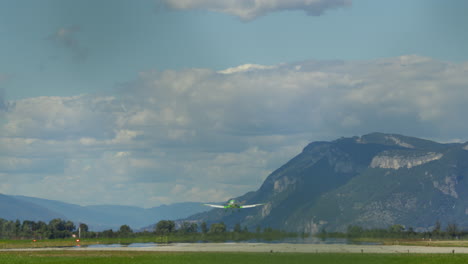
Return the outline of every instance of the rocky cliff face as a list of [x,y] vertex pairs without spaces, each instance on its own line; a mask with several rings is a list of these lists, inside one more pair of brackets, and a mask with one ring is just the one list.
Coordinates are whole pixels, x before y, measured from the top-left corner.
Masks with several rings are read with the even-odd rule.
[[456,187],[458,183],[457,176],[453,174],[449,176],[444,176],[446,177],[441,180],[443,181],[436,181],[438,180],[433,181],[433,185],[436,189],[440,190],[443,194],[448,195],[454,198],[459,198],[458,194],[456,190]]
[[372,168],[397,169],[405,167],[410,168],[424,164],[442,158],[443,154],[441,153],[428,152],[421,155],[413,156],[397,155],[393,155],[387,152],[383,152],[383,153],[376,156],[372,159],[370,166]]
[[329,142],[312,142],[302,152],[269,176],[258,190],[237,198],[237,200],[247,203],[266,203],[263,207],[233,213],[215,210],[191,217],[191,220],[214,222],[222,221],[229,225],[241,224],[254,229],[257,225],[301,232],[317,232],[323,229],[328,231],[345,230],[348,225],[355,224],[365,227],[386,227],[393,224],[402,224],[421,230],[429,228],[438,220],[443,223],[456,222],[461,226],[468,225],[468,187],[468,144],[442,144],[426,140],[393,134],[373,133],[361,137],[343,138]]

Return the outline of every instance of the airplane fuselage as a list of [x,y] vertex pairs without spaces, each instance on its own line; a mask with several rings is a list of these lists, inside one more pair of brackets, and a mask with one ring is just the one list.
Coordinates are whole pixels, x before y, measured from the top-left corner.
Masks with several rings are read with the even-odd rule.
[[231,201],[230,199],[226,205],[222,205],[204,204],[204,205],[217,208],[234,209],[249,208],[259,206],[264,204],[243,205],[242,205],[238,203],[233,199],[231,199]]
[[226,206],[226,208],[239,208],[241,207],[240,204],[239,204],[234,200],[230,200]]

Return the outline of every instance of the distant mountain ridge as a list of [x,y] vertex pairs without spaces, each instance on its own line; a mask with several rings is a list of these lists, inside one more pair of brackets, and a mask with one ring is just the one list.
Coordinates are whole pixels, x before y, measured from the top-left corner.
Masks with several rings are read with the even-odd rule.
[[204,221],[210,223],[222,221],[231,226],[240,223],[250,228],[258,226],[269,227],[301,232],[315,233],[321,230],[334,231],[345,231],[348,225],[359,225],[366,228],[375,227],[385,228],[393,224],[401,224],[420,230],[426,230],[432,227],[437,220],[444,224],[455,222],[460,226],[468,227],[468,143],[453,143],[445,144],[423,139],[395,134],[372,133],[360,137],[342,138],[328,142],[312,142],[298,155],[269,175],[262,185],[257,191],[248,193],[235,199],[245,203],[266,203],[263,207],[233,212],[216,209],[191,216],[187,220]]
[[47,222],[55,218],[59,218],[69,220],[78,223],[84,223],[88,225],[92,231],[101,231],[107,229],[112,229],[116,230],[122,225],[126,224],[136,230],[143,227],[153,224],[163,219],[174,220],[186,217],[193,214],[208,210],[199,203],[193,202],[177,203],[169,205],[163,205],[147,209],[133,206],[103,205],[83,206],[45,199],[23,196],[13,196],[0,194],[0,218],[11,220],[24,220],[43,221]]
[[28,201],[17,199],[13,196],[6,195],[0,194],[0,218],[9,219],[7,220],[26,219],[36,221],[46,219],[60,218],[64,218],[64,215],[37,204]]
[[437,220],[444,225],[455,222],[461,227],[468,227],[468,143],[451,143],[445,144],[423,139],[395,134],[373,133],[365,135],[328,141],[313,142],[308,145],[295,157],[269,175],[258,190],[233,198],[245,204],[266,203],[262,207],[245,209],[238,211],[216,209],[206,212],[209,208],[197,203],[182,203],[146,209],[137,207],[110,205],[82,206],[49,200],[22,196],[0,195],[0,219],[19,220],[49,221],[55,217],[88,224],[92,230],[97,231],[110,228],[117,229],[125,223],[135,229],[150,226],[163,219],[182,219],[201,222],[213,223],[222,221],[232,228],[237,222],[253,231],[257,226],[269,227],[291,231],[314,233],[321,230],[332,231],[345,231],[348,225],[359,225],[366,228],[379,227],[385,228],[393,224],[402,224],[420,231],[430,229]]

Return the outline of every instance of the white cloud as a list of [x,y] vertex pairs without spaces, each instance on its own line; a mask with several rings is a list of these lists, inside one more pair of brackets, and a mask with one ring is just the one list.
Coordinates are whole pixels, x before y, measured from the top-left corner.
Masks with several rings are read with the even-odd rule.
[[55,138],[71,138],[88,136],[99,138],[104,138],[113,133],[116,115],[120,109],[112,102],[112,98],[96,98],[89,96],[75,96],[71,97],[42,97],[28,98],[16,101],[10,106],[11,110],[4,114],[8,122],[3,129],[4,135],[16,137]]
[[273,66],[254,64],[246,64],[235,67],[229,68],[224,70],[218,71],[218,73],[225,74],[241,73],[250,71],[261,70],[273,69],[277,67],[278,66]]
[[162,0],[167,6],[173,9],[183,10],[196,9],[203,9],[211,11],[224,13],[236,16],[245,21],[252,20],[272,12],[276,12],[288,10],[300,10],[305,11],[308,15],[319,16],[329,9],[350,6],[351,4],[351,0],[290,0],[286,1],[282,0],[225,0],[221,1],[217,0]]
[[[0,129],[0,188],[12,187],[9,192],[84,203],[114,203],[152,206],[165,202],[224,200],[258,188],[266,176],[297,154],[309,141],[334,139],[343,136],[360,135],[375,131],[389,132],[447,140],[456,138],[466,142],[468,125],[465,121],[468,79],[467,64],[443,62],[424,57],[412,55],[371,61],[329,62],[316,61],[266,66],[248,66],[234,67],[223,73],[207,69],[191,69],[179,71],[144,71],[125,88],[113,96],[37,97],[11,101]],[[61,196],[75,186],[90,186],[79,190],[80,196]]]

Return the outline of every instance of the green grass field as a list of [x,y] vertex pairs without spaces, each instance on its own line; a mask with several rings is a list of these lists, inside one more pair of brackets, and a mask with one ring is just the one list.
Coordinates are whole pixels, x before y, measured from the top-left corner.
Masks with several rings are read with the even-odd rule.
[[44,251],[40,252],[0,252],[0,263],[17,264],[42,263],[40,264],[53,263],[58,263],[71,264],[75,263],[98,264],[118,264],[122,263],[129,264],[135,263],[142,264],[162,263],[167,264],[189,263],[202,264],[258,263],[279,264],[290,263],[294,264],[303,263],[312,264],[310,263],[330,264],[377,263],[381,264],[392,263],[416,263],[420,264],[441,263],[447,264],[456,263],[468,263],[468,255],[436,254],[315,254],[311,253],[307,254],[289,253],[179,253],[157,252],[136,252],[84,251]]

